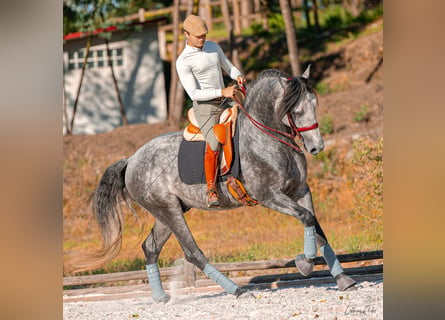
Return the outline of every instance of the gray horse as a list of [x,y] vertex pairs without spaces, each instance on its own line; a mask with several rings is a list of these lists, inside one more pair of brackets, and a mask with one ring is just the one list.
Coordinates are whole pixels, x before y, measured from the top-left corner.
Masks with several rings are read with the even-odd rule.
[[[240,174],[238,178],[243,184],[248,194],[263,206],[297,218],[304,226],[304,253],[295,258],[296,265],[302,275],[308,275],[312,272],[318,246],[340,290],[354,288],[355,281],[346,275],[328,242],[315,216],[310,189],[306,182],[307,165],[305,156],[292,138],[295,134],[299,135],[307,152],[315,155],[323,150],[324,145],[316,120],[317,95],[308,83],[309,69],[302,76],[290,77],[276,70],[264,70],[255,81],[248,85],[244,111],[238,116]],[[142,246],[146,259],[146,266],[153,299],[158,302],[167,302],[170,298],[162,288],[158,266],[158,259],[162,248],[173,232],[183,250],[186,258],[229,293],[238,296],[248,291],[238,286],[209,263],[206,257],[197,245],[184,218],[184,213],[193,207],[208,211],[206,200],[206,188],[204,184],[185,185],[178,176],[177,157],[183,132],[174,132],[159,136],[148,142],[127,159],[123,159],[107,168],[95,192],[93,199],[93,212],[102,232],[103,248],[94,255],[94,261],[77,267],[76,271],[96,268],[116,257],[121,247],[123,224],[123,218],[119,205],[119,200],[134,201],[151,213],[157,220]],[[224,184],[219,182],[220,209],[232,209],[242,205],[231,196]]]

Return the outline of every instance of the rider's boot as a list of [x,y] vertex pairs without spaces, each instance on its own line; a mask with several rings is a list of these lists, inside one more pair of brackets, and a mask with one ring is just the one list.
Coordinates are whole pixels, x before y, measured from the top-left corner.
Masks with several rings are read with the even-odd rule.
[[206,179],[207,185],[207,195],[208,207],[219,207],[219,203],[215,181],[216,181],[217,165],[218,158],[219,154],[219,151],[215,151],[211,149],[207,142],[206,147],[204,165]]

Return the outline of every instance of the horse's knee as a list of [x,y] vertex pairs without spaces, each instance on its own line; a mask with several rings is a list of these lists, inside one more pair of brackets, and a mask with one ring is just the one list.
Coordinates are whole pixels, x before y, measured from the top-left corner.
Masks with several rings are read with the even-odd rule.
[[304,216],[304,220],[303,223],[305,227],[311,227],[315,226],[316,222],[316,218],[315,217],[310,211],[306,211]]

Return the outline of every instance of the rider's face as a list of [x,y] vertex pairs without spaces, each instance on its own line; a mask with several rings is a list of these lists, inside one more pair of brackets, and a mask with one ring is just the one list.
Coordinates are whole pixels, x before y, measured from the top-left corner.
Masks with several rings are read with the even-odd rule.
[[204,45],[206,38],[206,34],[201,35],[199,36],[191,35],[190,33],[186,32],[185,33],[185,34],[187,38],[187,44],[190,46],[195,47],[201,49]]

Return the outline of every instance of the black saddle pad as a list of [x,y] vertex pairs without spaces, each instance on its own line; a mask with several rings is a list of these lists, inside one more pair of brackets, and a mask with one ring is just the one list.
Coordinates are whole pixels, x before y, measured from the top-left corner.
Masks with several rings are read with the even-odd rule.
[[[190,185],[197,184],[205,184],[206,182],[204,168],[205,141],[195,141],[191,142],[184,139],[181,142],[178,155],[178,167],[180,179],[186,184]],[[239,138],[238,129],[237,127],[233,141],[233,155],[232,166],[230,170],[226,175],[218,177],[218,181],[225,181],[229,176],[238,177],[240,169],[239,156]]]

